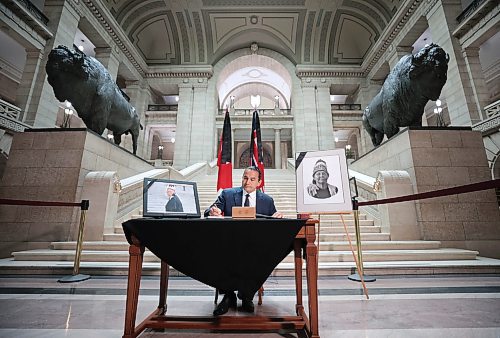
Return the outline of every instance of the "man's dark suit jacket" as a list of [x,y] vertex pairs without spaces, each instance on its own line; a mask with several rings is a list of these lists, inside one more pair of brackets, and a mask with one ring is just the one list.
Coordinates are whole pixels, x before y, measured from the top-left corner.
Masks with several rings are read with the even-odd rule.
[[165,207],[166,212],[167,211],[176,212],[183,212],[183,206],[178,196],[174,194],[173,194],[167,203]]
[[[242,201],[243,195],[243,187],[234,188],[224,189],[214,203],[219,209],[223,212],[224,216],[232,216],[232,207],[234,206],[241,207],[243,203]],[[273,198],[268,195],[257,190],[256,193],[256,213],[261,215],[272,216],[276,211]],[[208,217],[210,208],[205,210],[204,215]]]

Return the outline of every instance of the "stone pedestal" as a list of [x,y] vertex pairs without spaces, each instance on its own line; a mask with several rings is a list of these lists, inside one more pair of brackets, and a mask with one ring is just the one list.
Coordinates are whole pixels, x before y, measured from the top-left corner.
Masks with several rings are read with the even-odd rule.
[[[405,129],[389,140],[351,164],[350,168],[376,178],[381,170],[404,170],[409,174],[413,187],[413,193],[419,193],[484,181],[491,179],[481,133],[464,127],[446,128],[425,127]],[[440,240],[444,246],[478,250],[482,256],[500,258],[500,214],[494,189],[484,191],[416,201],[417,220],[422,240]]]
[[[83,129],[34,129],[19,133],[14,136],[4,175],[0,185],[0,198],[43,201],[80,202],[83,198],[82,194],[85,178],[92,171],[112,171],[117,173],[120,178],[125,178],[154,168],[143,160],[94,133]],[[80,209],[71,207],[41,207],[0,205],[0,257],[8,257],[14,251],[44,248],[48,248],[52,241],[76,240]],[[94,205],[100,201],[91,199],[88,215],[92,214]]]

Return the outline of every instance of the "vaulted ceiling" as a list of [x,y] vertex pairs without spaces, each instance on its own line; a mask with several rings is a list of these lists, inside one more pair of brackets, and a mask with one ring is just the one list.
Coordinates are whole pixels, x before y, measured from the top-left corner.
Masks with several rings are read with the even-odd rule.
[[158,64],[178,65],[183,64],[213,64],[226,54],[237,49],[249,47],[252,42],[257,42],[259,46],[269,48],[285,55],[295,64],[333,64],[360,65],[400,5],[401,0],[145,0],[103,0],[107,7],[147,63],[151,65]]

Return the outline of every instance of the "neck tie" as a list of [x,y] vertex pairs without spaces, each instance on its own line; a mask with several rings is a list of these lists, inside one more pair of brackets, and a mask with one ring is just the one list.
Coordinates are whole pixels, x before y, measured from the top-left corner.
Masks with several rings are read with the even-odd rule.
[[251,195],[247,194],[245,195],[246,199],[245,197],[244,207],[246,207],[250,206],[249,201],[249,196]]

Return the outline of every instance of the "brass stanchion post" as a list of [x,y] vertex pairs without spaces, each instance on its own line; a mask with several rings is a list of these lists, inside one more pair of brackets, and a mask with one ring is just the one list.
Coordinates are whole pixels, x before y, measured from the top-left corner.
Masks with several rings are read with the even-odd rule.
[[92,278],[90,275],[79,274],[79,268],[83,243],[83,236],[86,213],[89,207],[89,200],[82,200],[81,205],[81,211],[79,227],[74,264],[73,270],[73,274],[70,276],[63,277],[57,281],[63,283],[79,282]]
[[364,275],[363,266],[362,253],[361,238],[359,220],[359,216],[358,201],[353,197],[353,211],[355,231],[356,241],[358,261],[358,265],[359,267],[357,273],[352,274],[348,276],[348,279],[355,281],[362,282],[372,282],[376,280],[376,278],[369,276]]

